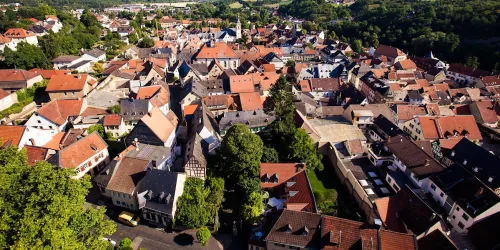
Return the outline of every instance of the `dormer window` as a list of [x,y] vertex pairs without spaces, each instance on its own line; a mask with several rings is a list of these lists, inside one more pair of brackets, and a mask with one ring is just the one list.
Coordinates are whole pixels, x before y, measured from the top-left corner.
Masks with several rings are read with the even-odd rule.
[[287,224],[285,230],[285,232],[290,233],[291,233],[293,229],[291,225],[292,224]]
[[267,183],[268,183],[270,178],[268,173],[267,172],[264,176],[264,182]]
[[274,183],[278,183],[279,177],[277,173],[275,173],[274,176]]
[[302,231],[302,235],[307,236],[309,234],[309,230],[305,225]]

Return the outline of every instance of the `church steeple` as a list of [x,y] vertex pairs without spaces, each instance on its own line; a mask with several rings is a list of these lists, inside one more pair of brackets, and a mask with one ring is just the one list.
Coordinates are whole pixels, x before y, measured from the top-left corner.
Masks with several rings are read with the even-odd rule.
[[238,16],[238,19],[236,25],[236,39],[238,39],[242,38],[241,29],[241,23],[239,18],[239,14]]

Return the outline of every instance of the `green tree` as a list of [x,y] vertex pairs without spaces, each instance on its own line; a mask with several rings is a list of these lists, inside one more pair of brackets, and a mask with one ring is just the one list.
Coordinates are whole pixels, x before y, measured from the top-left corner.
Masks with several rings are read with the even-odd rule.
[[150,48],[154,46],[154,40],[152,38],[148,37],[145,37],[139,42],[138,47],[143,48]]
[[[237,124],[230,128],[224,138],[219,149],[220,161],[219,163],[223,176],[226,176],[226,180],[230,180],[234,186],[234,184],[242,183],[239,179],[247,179],[258,178],[260,162],[263,152],[263,143],[260,137],[250,132],[250,131],[245,125]],[[247,195],[252,191],[245,188],[248,185],[240,185],[239,187],[242,192]]]
[[218,212],[221,207],[224,197],[224,192],[225,186],[224,188],[225,183],[223,178],[217,177],[209,177],[206,182],[206,187],[210,192],[206,200],[206,209],[208,213],[208,219],[210,224],[214,224],[215,230],[217,230]]
[[16,68],[29,70],[35,68],[49,69],[51,66],[50,62],[44,53],[39,47],[23,42],[22,42],[17,45],[17,50],[15,51],[10,50],[10,48],[6,47],[3,54],[4,58],[4,64],[11,68]]
[[295,61],[290,59],[290,61],[289,59],[285,65],[287,67],[295,67]]
[[286,80],[284,76],[281,76],[271,87],[269,91],[269,96],[266,101],[264,106],[264,110],[266,114],[271,115],[275,117],[275,121],[271,125],[274,134],[281,136],[292,134],[295,128],[294,119],[294,114],[293,95],[291,91],[291,86]]
[[130,238],[126,237],[127,238],[122,239],[119,244],[119,249],[123,249],[130,248],[132,245],[132,240]]
[[263,198],[260,192],[255,192],[251,193],[249,198],[247,202],[243,204],[242,208],[241,209],[241,214],[244,220],[248,221],[251,223],[256,223],[260,218],[264,210]]
[[103,67],[102,63],[97,63],[99,62],[95,63],[92,67],[93,70],[95,75],[99,75],[104,71],[104,67]]
[[120,114],[120,105],[118,104],[111,106],[109,109],[110,112],[114,114]]
[[264,147],[263,154],[261,160],[261,162],[270,163],[278,163],[279,161],[279,155],[275,148],[268,147]]
[[94,124],[96,125],[92,125],[87,129],[87,133],[90,134],[94,132],[96,132],[102,137],[100,138],[105,138],[105,133],[104,126],[101,124]]
[[175,216],[175,221],[187,227],[191,228],[195,228],[206,225],[209,221],[208,214],[206,207],[206,199],[209,195],[209,191],[204,188],[204,180],[197,178],[191,178],[191,177],[186,180],[183,194],[179,198],[177,202],[177,210]]
[[135,33],[131,33],[128,35],[129,43],[132,44],[136,44],[138,40],[138,38],[136,34]]
[[197,231],[196,235],[198,240],[201,244],[201,245],[205,246],[208,241],[211,237],[211,233],[209,229],[206,227],[204,226],[200,228]]
[[354,40],[352,44],[352,47],[353,51],[358,52],[356,53],[360,53],[362,50],[362,41],[358,39],[356,40]]
[[92,186],[88,175],[78,180],[74,179],[75,173],[73,169],[58,169],[44,161],[38,161],[34,167],[27,165],[26,150],[18,151],[16,147],[0,149],[0,175],[2,185],[0,185],[0,248],[25,249],[107,249],[108,243],[101,238],[115,232],[115,225],[112,221],[104,219],[105,209],[85,208],[84,206],[87,193]]
[[323,170],[323,165],[321,161],[321,156],[317,152],[314,142],[311,138],[305,131],[304,129],[298,128],[292,136],[292,140],[290,146],[290,158],[295,162],[302,162],[306,163],[308,171],[313,171],[316,169]]
[[478,58],[475,56],[470,56],[466,58],[466,60],[465,65],[473,68],[476,69],[478,68],[480,64]]

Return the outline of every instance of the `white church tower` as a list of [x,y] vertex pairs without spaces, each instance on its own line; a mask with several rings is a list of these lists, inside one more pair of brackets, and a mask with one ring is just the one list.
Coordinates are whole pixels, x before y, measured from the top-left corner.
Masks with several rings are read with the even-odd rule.
[[241,23],[238,15],[238,18],[236,26],[236,39],[238,39],[242,38]]

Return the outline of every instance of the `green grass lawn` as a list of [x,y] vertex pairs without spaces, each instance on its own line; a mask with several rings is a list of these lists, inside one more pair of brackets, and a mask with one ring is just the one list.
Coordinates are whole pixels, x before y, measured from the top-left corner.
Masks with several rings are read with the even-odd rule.
[[233,9],[236,9],[244,7],[242,6],[244,5],[238,2],[235,2],[229,5],[229,7]]

